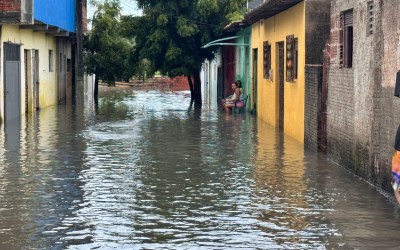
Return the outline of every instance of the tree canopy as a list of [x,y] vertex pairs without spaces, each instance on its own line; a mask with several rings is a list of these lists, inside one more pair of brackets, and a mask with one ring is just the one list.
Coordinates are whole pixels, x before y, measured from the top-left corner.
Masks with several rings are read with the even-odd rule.
[[155,69],[166,75],[173,76],[184,75],[188,76],[189,83],[191,86],[192,98],[197,104],[201,103],[200,71],[203,60],[213,58],[212,48],[202,49],[202,46],[221,36],[223,31],[223,27],[232,21],[241,20],[243,16],[246,0],[137,0],[137,5],[143,10],[143,16],[131,17],[125,21],[130,23],[126,32],[135,37],[136,48],[133,56],[138,60],[145,58],[150,60]]
[[134,48],[134,41],[123,36],[122,37],[120,21],[121,11],[119,0],[107,0],[103,2],[92,1],[92,4],[96,4],[97,8],[92,19],[92,28],[88,34],[85,46],[85,68],[87,72],[96,75],[96,87],[99,78],[108,83],[109,84],[113,84],[116,80],[124,78],[133,74],[133,68],[129,60]]

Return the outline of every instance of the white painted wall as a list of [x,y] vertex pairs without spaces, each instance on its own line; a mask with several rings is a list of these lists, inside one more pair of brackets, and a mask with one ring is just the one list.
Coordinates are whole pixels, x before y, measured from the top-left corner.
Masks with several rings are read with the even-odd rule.
[[210,60],[205,60],[202,67],[201,75],[202,91],[202,95],[203,103],[211,107],[217,107],[217,87],[218,89],[217,82],[218,77],[217,75],[218,71],[218,67],[222,66],[222,60],[221,49],[217,49],[214,55],[215,55],[214,59]]

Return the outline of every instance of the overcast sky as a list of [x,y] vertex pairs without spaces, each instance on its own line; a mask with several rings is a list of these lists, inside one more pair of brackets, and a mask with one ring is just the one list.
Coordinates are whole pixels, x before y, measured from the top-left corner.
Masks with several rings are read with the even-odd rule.
[[[141,13],[141,11],[137,8],[136,1],[132,0],[121,0],[122,14],[125,15],[140,15]],[[90,5],[88,1],[88,6],[87,18],[90,19],[91,19],[95,11],[95,7]]]

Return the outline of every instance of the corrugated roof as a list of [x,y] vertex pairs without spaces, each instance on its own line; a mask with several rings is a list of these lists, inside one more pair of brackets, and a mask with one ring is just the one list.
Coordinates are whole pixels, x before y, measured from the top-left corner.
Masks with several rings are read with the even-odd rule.
[[253,1],[249,1],[248,4],[248,9],[252,10],[260,6],[263,2],[263,0],[251,0]]
[[273,16],[283,11],[288,9],[293,6],[305,0],[266,0],[263,4],[246,14],[245,17],[244,22],[249,23],[247,24],[252,24],[256,22],[261,19],[265,19]]

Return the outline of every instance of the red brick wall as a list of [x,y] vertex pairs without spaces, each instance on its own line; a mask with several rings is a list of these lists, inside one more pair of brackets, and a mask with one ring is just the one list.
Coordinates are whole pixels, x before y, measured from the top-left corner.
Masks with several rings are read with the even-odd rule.
[[186,76],[178,76],[173,78],[165,77],[155,77],[155,82],[161,86],[161,85],[165,85],[169,87],[172,91],[189,91],[190,89],[188,82],[188,80]]
[[174,92],[175,91],[179,91],[190,90],[187,77],[185,76],[179,76],[171,79],[171,84]]
[[19,0],[0,0],[0,11],[5,12],[13,12],[20,11],[21,3],[21,1]]

